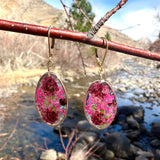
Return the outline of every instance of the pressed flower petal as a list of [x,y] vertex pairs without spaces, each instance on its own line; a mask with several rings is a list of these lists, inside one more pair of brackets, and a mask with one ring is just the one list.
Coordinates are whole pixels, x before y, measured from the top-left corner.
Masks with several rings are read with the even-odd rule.
[[99,129],[103,129],[109,126],[112,122],[116,114],[117,107],[117,103],[115,95],[112,89],[108,83],[104,81],[104,82],[97,81],[93,83],[92,83],[88,89],[87,94],[86,92],[84,107],[84,111],[88,120],[92,126]]
[[[37,110],[40,116],[44,122],[48,125],[53,127],[59,125],[64,119],[66,115],[68,107],[68,104],[66,92],[62,83],[55,74],[52,73],[51,72],[49,76],[48,73],[45,73],[41,78],[38,83],[35,96],[35,102]],[[63,106],[63,108],[60,107]]]

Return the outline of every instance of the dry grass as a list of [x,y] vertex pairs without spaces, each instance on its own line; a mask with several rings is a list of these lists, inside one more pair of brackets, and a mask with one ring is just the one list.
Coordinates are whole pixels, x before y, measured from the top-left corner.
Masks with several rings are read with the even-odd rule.
[[[29,83],[34,81],[38,81],[40,75],[47,71],[48,53],[48,39],[44,37],[40,37],[28,35],[9,32],[0,31],[0,87],[5,87],[13,85],[20,84]],[[69,76],[73,76],[68,72],[77,72],[77,70],[83,71],[82,62],[77,47],[74,42],[61,40],[56,40],[54,50],[53,59],[54,63],[53,68],[54,72],[58,67],[58,72],[61,72],[63,78],[63,73],[67,71]],[[92,67],[96,67],[95,59],[93,54],[93,50],[91,50],[91,47],[87,45],[81,44],[81,48],[87,72],[93,71]],[[109,66],[108,62],[113,62],[111,65],[113,68],[113,65],[117,65],[117,61],[120,59],[118,55],[113,53],[105,59],[107,61],[105,65]],[[111,59],[116,60],[116,64]]]

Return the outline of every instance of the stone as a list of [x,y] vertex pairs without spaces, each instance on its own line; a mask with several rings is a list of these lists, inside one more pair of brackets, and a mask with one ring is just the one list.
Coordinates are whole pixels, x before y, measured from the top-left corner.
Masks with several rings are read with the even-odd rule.
[[75,151],[77,152],[72,152],[70,159],[71,160],[76,160],[81,159],[79,160],[83,159],[81,160],[87,160],[84,155],[85,155],[84,151],[80,150]]
[[126,115],[122,114],[121,113],[118,117],[117,123],[121,125],[125,123],[126,121]]
[[134,94],[138,96],[143,95],[144,94],[144,90],[140,88],[138,88],[134,90]]
[[148,132],[146,128],[143,124],[140,124],[140,130],[141,134],[147,134]]
[[55,150],[51,149],[49,150],[43,151],[40,157],[40,160],[57,160],[57,152]]
[[[62,135],[64,138],[68,138],[70,135],[72,131],[72,129],[68,126],[61,126],[61,129]],[[59,134],[59,126],[55,127],[54,128],[54,132],[58,134]]]
[[83,144],[81,142],[77,142],[75,145],[75,148],[74,146],[71,156],[71,158],[69,159],[73,160],[82,159],[86,160],[86,158],[84,158],[84,156],[87,151],[88,147],[87,147]]
[[64,160],[65,158],[65,154],[60,152],[58,152],[58,157],[60,160]]
[[156,158],[159,160],[160,158],[160,149],[156,149]]
[[151,146],[156,147],[154,148],[160,147],[160,140],[156,139],[155,139],[150,142]]
[[[77,152],[81,150],[86,146],[86,145],[80,142],[77,142],[75,145],[75,146],[72,152],[74,153],[75,152],[79,153]],[[87,152],[88,147],[87,147],[82,151]]]
[[142,156],[146,158],[154,158],[154,157],[153,153],[152,153],[148,151],[148,152],[143,151],[139,151],[136,153],[140,156]]
[[135,145],[131,144],[130,147],[131,147],[131,151],[132,151],[134,155],[138,155],[137,154],[138,151],[142,151],[140,148]]
[[139,138],[140,132],[141,131],[135,130],[130,130],[126,132],[126,136],[132,141],[137,140]]
[[79,121],[77,125],[77,129],[80,131],[89,131],[97,133],[99,133],[101,132],[97,129],[91,126],[87,120],[83,120]]
[[105,160],[112,160],[115,156],[114,152],[112,152],[112,151],[107,149],[106,151],[105,149],[105,153],[103,157]]
[[126,88],[124,87],[120,87],[122,88],[118,88],[119,91],[123,93],[126,93]]
[[160,138],[160,122],[155,122],[153,123],[152,124],[151,133],[152,135],[157,137]]
[[79,139],[82,139],[86,141],[86,143],[90,143],[91,144],[95,142],[98,138],[98,135],[96,133],[92,132],[84,132],[80,134],[81,138]]
[[143,156],[138,156],[134,159],[137,160],[149,160],[149,159]]
[[106,143],[102,142],[98,142],[97,144],[96,142],[90,147],[95,146],[94,148],[96,149],[95,153],[99,155],[103,155],[102,156],[104,155],[106,150],[107,150]]
[[117,157],[124,158],[129,157],[127,156],[133,154],[130,151],[130,142],[127,137],[123,135],[124,134],[117,132],[113,132],[115,133],[112,133],[106,136],[106,144],[108,149],[114,152]]
[[122,126],[123,131],[124,130],[128,130],[129,128],[127,123],[123,123]]
[[138,122],[136,122],[138,121],[134,119],[133,116],[127,116],[127,121],[129,128],[134,129],[139,129],[140,127]]
[[132,143],[137,147],[142,150],[144,150],[144,148],[143,144],[138,141],[136,141]]
[[137,121],[137,122],[142,123],[144,118],[144,109],[142,107],[132,106],[121,106],[123,107],[119,107],[118,110],[118,114],[121,115],[119,114],[124,114],[126,116],[133,115],[134,119],[138,120]]
[[90,160],[99,160],[99,158],[97,157],[91,156],[87,159]]

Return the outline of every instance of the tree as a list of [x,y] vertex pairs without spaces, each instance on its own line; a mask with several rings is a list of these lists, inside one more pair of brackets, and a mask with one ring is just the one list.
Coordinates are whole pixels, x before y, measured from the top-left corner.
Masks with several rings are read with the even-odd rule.
[[111,41],[111,37],[109,32],[107,32],[105,36],[106,39]]
[[[73,19],[73,23],[75,30],[76,30],[80,32],[86,32],[90,30],[92,26],[91,25],[80,11],[77,7],[78,6],[74,3],[73,2],[71,9],[69,11],[70,15]],[[90,3],[88,2],[86,1],[88,0],[77,0],[77,2],[79,6],[86,14],[90,19],[91,20],[93,21],[95,17],[95,15],[92,11],[92,7]]]

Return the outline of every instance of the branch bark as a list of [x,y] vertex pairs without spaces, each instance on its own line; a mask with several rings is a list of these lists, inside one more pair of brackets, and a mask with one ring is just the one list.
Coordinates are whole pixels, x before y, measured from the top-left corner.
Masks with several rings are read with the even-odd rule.
[[116,11],[120,9],[121,7],[122,9],[122,6],[129,0],[121,0],[117,5],[117,6],[110,11],[105,14],[104,17],[103,16],[93,28],[92,26],[92,29],[88,32],[87,33],[87,38],[91,39],[91,38],[95,37],[94,36],[98,31],[110,17],[115,13],[116,13]]
[[[103,48],[106,48],[107,44],[107,42],[106,41],[101,39],[102,38],[97,38],[89,39],[86,37],[86,33],[69,31],[60,29],[52,28],[50,34],[50,36],[55,38],[60,39],[75,41],[84,43]],[[15,32],[29,34],[33,35],[42,36],[48,37],[48,27],[30,24],[16,22],[4,20],[0,19],[0,30],[10,31]],[[145,58],[155,60],[160,61],[160,53],[153,52],[141,49],[136,48],[122,44],[111,41],[108,41],[108,47],[109,49],[127,54]]]
[[83,10],[81,9],[77,1],[75,0],[73,0],[77,7],[80,11],[86,18],[91,25],[93,24],[93,23]]

